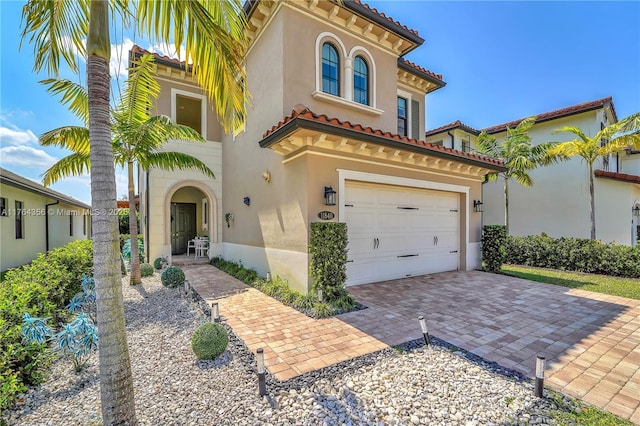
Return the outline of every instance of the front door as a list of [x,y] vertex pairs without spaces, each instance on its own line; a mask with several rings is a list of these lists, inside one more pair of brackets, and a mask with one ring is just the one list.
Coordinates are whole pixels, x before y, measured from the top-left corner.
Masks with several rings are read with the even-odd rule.
[[196,203],[171,203],[171,240],[172,254],[175,255],[187,253],[186,252],[188,241],[192,239],[196,236]]

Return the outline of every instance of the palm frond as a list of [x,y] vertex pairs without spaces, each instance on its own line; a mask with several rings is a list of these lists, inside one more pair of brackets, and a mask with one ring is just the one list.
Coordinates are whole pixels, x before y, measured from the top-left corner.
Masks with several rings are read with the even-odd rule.
[[89,17],[89,6],[87,0],[54,0],[44,1],[30,0],[23,6],[22,19],[23,29],[21,35],[21,45],[26,38],[34,47],[34,72],[40,72],[44,67],[49,75],[57,75],[61,59],[65,61],[74,72],[78,72],[78,66],[76,58],[76,51],[80,56],[85,56],[85,47],[84,40],[87,36]]
[[89,131],[86,127],[74,126],[65,126],[46,132],[39,137],[39,143],[43,146],[55,146],[67,149],[74,152],[89,155]]
[[194,1],[172,0],[159,1],[149,0],[139,0],[135,13],[139,28],[146,33],[164,40],[172,40],[177,47],[185,46],[183,59],[191,69],[199,84],[212,102],[226,132],[243,127],[249,95],[245,88],[245,72],[243,66],[243,61],[247,46],[246,19],[239,0],[198,2]]
[[127,125],[139,124],[145,121],[149,118],[148,110],[152,105],[152,100],[157,98],[160,91],[160,86],[155,78],[156,74],[153,56],[148,54],[143,56],[138,60],[133,60],[120,102],[119,101],[115,114],[119,117],[115,120],[122,124]]
[[194,169],[212,178],[216,178],[214,172],[204,163],[200,160],[190,155],[177,152],[157,152],[155,153],[150,153],[143,157],[138,158],[139,165],[145,170],[149,170],[149,168],[153,167],[165,170],[173,170],[177,169],[181,170],[188,169]]
[[90,171],[90,159],[89,154],[73,153],[61,159],[53,165],[42,175],[43,179],[43,185],[48,186],[66,177],[82,175]]
[[47,92],[55,96],[61,96],[60,103],[66,106],[88,127],[89,123],[88,96],[86,88],[79,84],[69,80],[59,79],[46,79],[39,82],[46,87]]

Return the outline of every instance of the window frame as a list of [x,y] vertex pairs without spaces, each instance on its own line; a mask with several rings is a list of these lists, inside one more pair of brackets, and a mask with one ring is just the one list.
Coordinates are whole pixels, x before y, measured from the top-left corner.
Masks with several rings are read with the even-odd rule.
[[15,239],[25,239],[24,212],[24,202],[15,199]]
[[8,208],[8,199],[5,197],[0,197],[0,216],[6,217],[8,214],[7,210]]
[[189,91],[182,90],[174,88],[171,88],[171,118],[174,123],[177,123],[177,96],[179,96],[197,99],[201,100],[201,134],[205,140],[209,140],[207,138],[207,100],[206,96],[201,94]]
[[[341,79],[342,75],[341,68],[342,64],[341,57],[335,44],[330,41],[324,41],[322,44],[320,58],[321,59],[320,68],[321,86],[320,88],[323,93],[339,97],[341,96]],[[325,61],[329,62],[329,65],[334,64],[335,66],[336,76],[334,81],[331,81],[329,74],[326,78],[329,80],[330,84],[335,82],[336,88],[336,93],[325,90]],[[335,62],[331,62],[331,58],[325,58],[325,47],[329,47],[335,55]]]
[[[363,55],[358,55],[354,58],[353,75],[353,101],[360,104],[371,106],[370,86],[371,88],[370,79],[370,67],[368,62]],[[358,87],[357,84],[358,79],[356,78],[359,74],[364,81],[364,87]],[[364,90],[364,102],[361,100],[357,100],[356,97],[358,93],[362,93]],[[359,61],[363,64],[364,68],[364,76],[362,76],[363,73],[358,69],[358,65]]]
[[68,212],[69,216],[69,236],[72,237],[73,237],[74,234],[73,229],[73,216],[72,211],[70,211]]

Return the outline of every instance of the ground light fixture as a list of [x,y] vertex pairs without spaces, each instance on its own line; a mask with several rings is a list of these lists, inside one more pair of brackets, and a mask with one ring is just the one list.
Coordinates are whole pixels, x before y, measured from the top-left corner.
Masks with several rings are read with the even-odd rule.
[[324,186],[324,191],[325,205],[330,206],[336,205],[336,191],[330,186]]
[[535,385],[535,396],[539,398],[543,398],[544,376],[545,366],[546,362],[545,357],[538,355],[536,359]]
[[424,340],[426,344],[429,348],[431,344],[427,326],[426,321],[426,319],[422,315],[418,317],[418,318],[423,335]]
[[218,302],[212,302],[211,305],[211,321],[215,323],[216,323],[220,322],[219,307]]
[[265,369],[264,360],[264,353],[262,348],[258,348],[256,353],[257,365],[258,375],[259,395],[264,396],[267,394],[266,387]]

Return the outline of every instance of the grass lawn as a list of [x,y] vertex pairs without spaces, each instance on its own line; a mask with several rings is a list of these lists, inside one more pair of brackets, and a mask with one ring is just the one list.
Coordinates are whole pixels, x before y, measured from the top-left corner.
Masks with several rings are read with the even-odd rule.
[[502,269],[502,273],[513,276],[540,282],[558,285],[571,288],[576,288],[601,293],[640,300],[640,279],[624,278],[593,274],[589,274],[540,268],[511,265],[503,265]]

